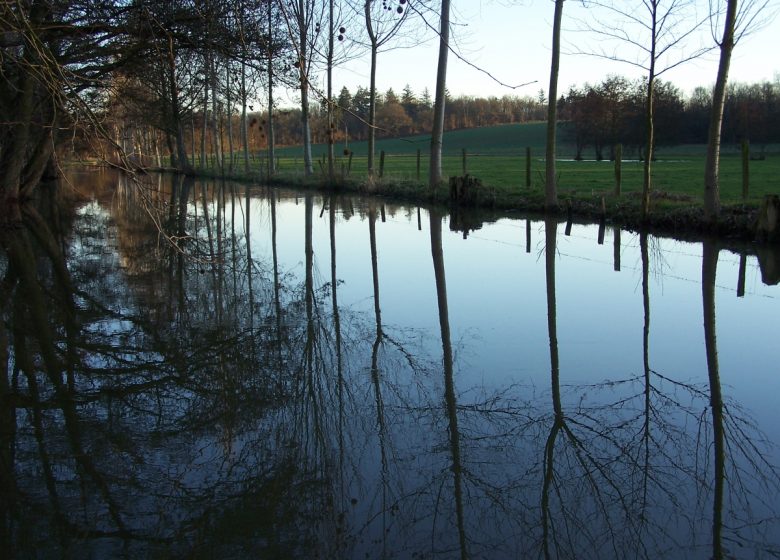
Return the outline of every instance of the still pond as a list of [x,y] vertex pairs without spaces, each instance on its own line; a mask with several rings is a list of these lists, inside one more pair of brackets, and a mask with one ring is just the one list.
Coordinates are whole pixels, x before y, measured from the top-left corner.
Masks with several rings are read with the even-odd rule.
[[485,222],[367,197],[333,196],[162,176],[130,180],[111,171],[69,172],[64,190],[79,194],[72,207],[44,208],[25,230],[3,233],[0,356],[8,364],[2,378],[0,547],[12,558],[579,558],[768,558],[780,556],[780,374],[778,253],[761,246],[733,246],[721,240],[692,243],[605,227],[526,216],[501,217]]

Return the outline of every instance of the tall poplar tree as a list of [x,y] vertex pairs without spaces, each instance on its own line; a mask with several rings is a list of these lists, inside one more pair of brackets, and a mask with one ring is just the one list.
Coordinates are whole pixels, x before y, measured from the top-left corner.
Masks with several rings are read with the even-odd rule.
[[434,108],[433,125],[431,143],[429,179],[429,185],[432,189],[442,183],[442,155],[445,109],[447,64],[448,60],[450,25],[450,0],[442,0],[441,5],[439,36],[439,50]]
[[[721,208],[719,182],[719,166],[721,138],[729,72],[732,52],[742,33],[754,27],[757,17],[770,3],[766,0],[747,0],[741,3],[736,0],[726,0],[725,15],[722,37],[717,43],[720,53],[717,76],[713,92],[709,124],[704,183],[704,210],[706,219],[715,220],[719,216]],[[716,21],[720,14],[717,10],[712,16]]]
[[556,148],[557,110],[557,91],[560,57],[560,33],[564,0],[555,0],[552,43],[552,53],[549,90],[548,95],[547,124],[546,152],[545,208],[550,209],[557,206]]

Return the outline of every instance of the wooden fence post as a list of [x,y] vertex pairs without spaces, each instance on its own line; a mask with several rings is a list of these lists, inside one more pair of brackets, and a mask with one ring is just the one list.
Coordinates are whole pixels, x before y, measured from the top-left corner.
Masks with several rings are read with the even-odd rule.
[[384,173],[385,157],[385,152],[383,149],[380,153],[380,154],[379,177],[382,178]]
[[467,152],[465,148],[463,148],[462,151],[462,174],[465,176],[467,173]]
[[525,182],[526,188],[531,188],[531,148],[526,146],[526,173]]
[[614,170],[615,176],[615,188],[614,193],[618,198],[621,194],[622,174],[622,144],[618,144],[616,147],[615,154]]
[[742,147],[742,196],[744,201],[748,198],[749,188],[749,172],[750,150],[749,142],[747,139],[743,139],[741,149]]

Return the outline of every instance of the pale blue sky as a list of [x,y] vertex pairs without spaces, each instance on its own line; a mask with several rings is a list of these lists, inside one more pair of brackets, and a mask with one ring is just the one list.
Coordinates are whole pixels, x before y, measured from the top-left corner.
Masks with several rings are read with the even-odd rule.
[[[452,94],[482,96],[511,94],[536,96],[539,89],[548,90],[553,1],[549,0],[500,1],[496,0],[453,0],[453,38],[460,53],[470,62],[488,71],[502,82],[512,85],[536,81],[517,90],[501,86],[484,74],[471,68],[451,54],[448,78],[448,88]],[[583,20],[600,12],[584,9],[579,1],[568,0],[564,9],[564,47],[569,53],[562,56],[558,92],[565,92],[570,85],[581,85],[586,82],[597,83],[609,74],[619,74],[634,78],[645,73],[629,64],[611,62],[588,56],[571,54],[576,49],[592,51],[605,44],[603,39],[575,29],[581,28]],[[398,93],[407,83],[419,94],[426,86],[433,95],[438,43],[431,38],[427,43],[412,49],[401,49],[379,53],[377,81],[381,92],[393,87]],[[734,52],[730,80],[746,82],[773,80],[780,71],[780,18],[775,17],[759,30],[741,40]],[[663,79],[672,81],[687,95],[698,85],[709,86],[714,82],[717,65],[717,52],[708,56],[689,62],[663,75]],[[359,85],[368,86],[369,80],[368,54],[343,66],[335,73],[336,91],[345,85],[353,92]],[[634,53],[625,44],[620,49],[621,56],[633,57]],[[705,28],[699,41],[710,39],[709,28]],[[702,7],[707,5],[707,0],[699,0]],[[430,23],[439,24],[433,17]]]

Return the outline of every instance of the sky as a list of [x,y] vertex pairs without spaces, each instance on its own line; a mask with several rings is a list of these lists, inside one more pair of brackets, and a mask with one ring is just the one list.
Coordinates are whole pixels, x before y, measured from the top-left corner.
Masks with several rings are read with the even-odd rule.
[[[548,91],[553,9],[553,0],[452,0],[452,42],[462,58],[492,75],[493,79],[450,53],[447,86],[451,94],[481,97],[511,95],[536,97],[540,90]],[[564,3],[561,59],[558,89],[562,94],[572,85],[580,86],[586,83],[598,83],[612,73],[636,79],[647,73],[631,64],[612,61],[586,54],[601,51],[631,60],[637,59],[637,50],[625,43],[613,44],[604,37],[584,30],[588,21],[593,26],[605,25],[627,31],[631,37],[639,37],[639,32],[592,8],[584,8],[580,1],[570,0]],[[780,0],[773,0],[773,9],[764,12],[757,30],[741,38],[734,51],[729,82],[759,82],[780,77],[780,18],[776,14]],[[438,44],[431,33],[427,42],[414,47],[387,50],[378,54],[377,75],[378,90],[383,92],[392,87],[399,94],[407,83],[417,95],[425,88],[434,94]],[[672,82],[687,96],[698,86],[710,87],[714,83],[717,70],[717,50],[679,66],[664,73],[661,78]],[[334,73],[335,92],[346,86],[354,93],[358,86],[369,85],[369,58],[367,54],[342,65]],[[689,40],[688,52],[704,44],[713,44],[709,25],[705,25],[699,35]],[[627,7],[642,4],[637,0],[618,0],[618,5]],[[437,17],[432,16],[429,23],[438,25]],[[707,0],[699,0],[700,9],[707,5]]]

